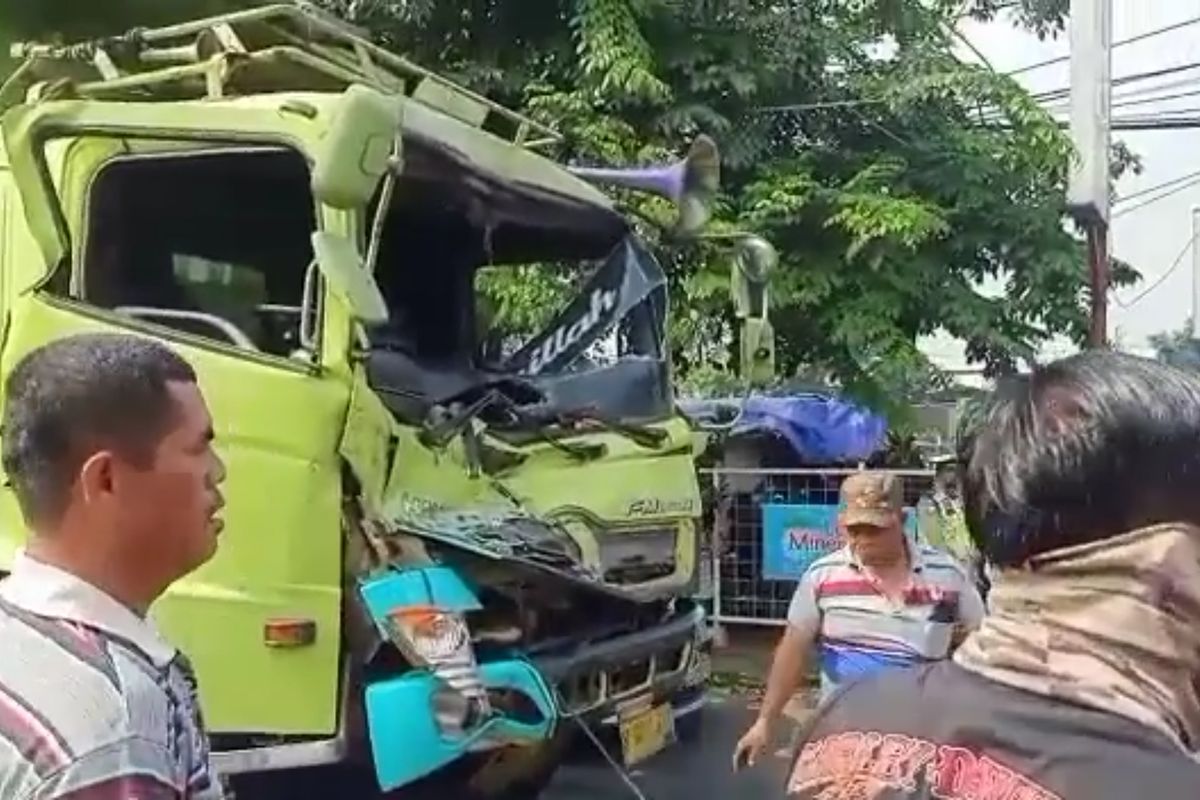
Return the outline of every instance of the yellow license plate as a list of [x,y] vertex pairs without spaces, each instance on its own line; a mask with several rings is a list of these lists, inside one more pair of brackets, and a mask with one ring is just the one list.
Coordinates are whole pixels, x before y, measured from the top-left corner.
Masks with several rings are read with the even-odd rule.
[[674,718],[670,704],[663,704],[636,711],[621,718],[619,725],[625,766],[631,766],[645,760],[659,752],[674,740]]

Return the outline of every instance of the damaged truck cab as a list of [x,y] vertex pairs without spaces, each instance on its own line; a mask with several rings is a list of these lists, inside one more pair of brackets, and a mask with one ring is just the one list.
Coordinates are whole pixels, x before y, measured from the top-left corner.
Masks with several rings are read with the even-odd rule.
[[[674,407],[664,347],[665,281],[661,269],[608,197],[536,150],[555,141],[552,132],[371,44],[336,20],[292,6],[273,6],[75,46],[23,45],[24,64],[0,92],[0,379],[30,350],[54,338],[85,331],[122,331],[166,341],[196,366],[228,468],[226,530],[217,557],[162,598],[153,615],[195,663],[219,767],[231,775],[362,761],[384,791],[400,793],[452,775],[456,797],[533,797],[553,772],[565,730],[617,722],[631,762],[664,746],[674,716],[702,704],[709,642],[702,609],[687,598],[695,573],[698,499],[690,429]],[[586,291],[540,336],[505,360],[478,354],[473,282],[482,267],[553,262],[597,266]],[[0,570],[24,540],[16,502],[7,488],[0,493]],[[607,353],[593,331],[619,332]]]

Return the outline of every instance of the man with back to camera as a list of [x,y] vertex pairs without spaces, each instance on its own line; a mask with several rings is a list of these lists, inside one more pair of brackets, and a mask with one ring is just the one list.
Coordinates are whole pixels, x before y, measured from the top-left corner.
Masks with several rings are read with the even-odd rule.
[[0,796],[6,800],[150,800],[168,799],[213,800],[222,796],[221,783],[212,768],[191,667],[184,656],[164,641],[146,615],[152,603],[173,583],[213,556],[221,524],[223,465],[213,449],[213,426],[191,366],[170,350],[145,338],[118,335],[81,335],[59,340],[33,351],[17,365],[7,380],[2,445],[3,466],[31,532],[26,549],[16,557],[10,576],[0,582],[0,770]]
[[802,576],[791,603],[785,632],[776,650],[759,716],[734,748],[734,770],[744,762],[753,765],[771,740],[772,732],[787,703],[805,677],[808,655],[815,645],[819,651],[822,695],[827,696],[838,686],[878,670],[902,667],[948,657],[964,631],[976,627],[984,613],[983,602],[961,566],[948,554],[928,546],[914,544],[904,532],[903,480],[893,473],[866,470],[846,477],[842,484],[838,526],[847,545],[813,563]]
[[1000,800],[1106,800],[1195,798],[1200,788],[1200,693],[1200,415],[1200,377],[1151,360],[1105,351],[1091,351],[1055,362],[1000,384],[977,427],[960,442],[965,510],[970,532],[994,569],[988,616],[948,662],[868,678],[839,692],[810,722],[786,786],[791,798],[996,798]]

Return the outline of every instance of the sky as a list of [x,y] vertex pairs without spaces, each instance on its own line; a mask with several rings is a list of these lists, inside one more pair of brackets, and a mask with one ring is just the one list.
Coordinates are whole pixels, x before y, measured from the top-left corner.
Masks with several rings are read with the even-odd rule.
[[[1148,336],[1182,327],[1192,311],[1191,207],[1200,205],[1200,182],[1189,186],[1182,179],[1180,191],[1139,208],[1134,208],[1160,194],[1154,192],[1113,205],[1110,246],[1113,255],[1132,264],[1144,275],[1141,283],[1109,294],[1109,337],[1120,349],[1148,353]],[[1112,78],[1164,69],[1196,65],[1190,69],[1157,78],[1113,87],[1113,117],[1188,110],[1200,118],[1200,0],[1113,0],[1113,43],[1172,25],[1197,20],[1179,29],[1113,48]],[[1117,185],[1118,199],[1200,171],[1200,128],[1193,130],[1115,132],[1114,139],[1121,139],[1143,160],[1143,174],[1125,176]],[[1017,28],[1006,17],[988,24],[967,20],[960,25],[960,31],[997,71],[1006,73],[1070,53],[1068,33],[1047,42]],[[1064,62],[1023,72],[1016,76],[1032,93],[1066,88],[1069,83],[1069,62]],[[932,337],[921,345],[941,365],[953,369],[965,367],[960,346],[950,337]],[[1050,357],[1074,351],[1070,342],[1051,345],[1042,355]],[[1192,92],[1196,94],[1165,101],[1146,102],[1164,96]],[[1047,106],[1065,113],[1068,107],[1065,100]],[[961,54],[964,60],[978,60],[964,47]]]

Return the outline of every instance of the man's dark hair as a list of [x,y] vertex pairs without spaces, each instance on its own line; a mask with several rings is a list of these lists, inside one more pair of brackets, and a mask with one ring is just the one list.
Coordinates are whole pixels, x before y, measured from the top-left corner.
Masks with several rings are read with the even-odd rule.
[[974,540],[989,561],[1001,566],[1017,565],[1036,553],[1107,538],[1160,522],[1200,523],[1200,377],[1154,360],[1108,351],[1087,351],[1035,369],[1032,373],[1003,380],[961,436],[958,449],[966,520]]
[[32,351],[19,362],[6,381],[2,450],[2,464],[27,522],[57,517],[62,510],[78,469],[97,449],[110,448],[137,464],[146,464],[171,422],[174,409],[167,382],[196,383],[193,367],[167,347],[146,338],[116,334],[84,334],[60,339]]

